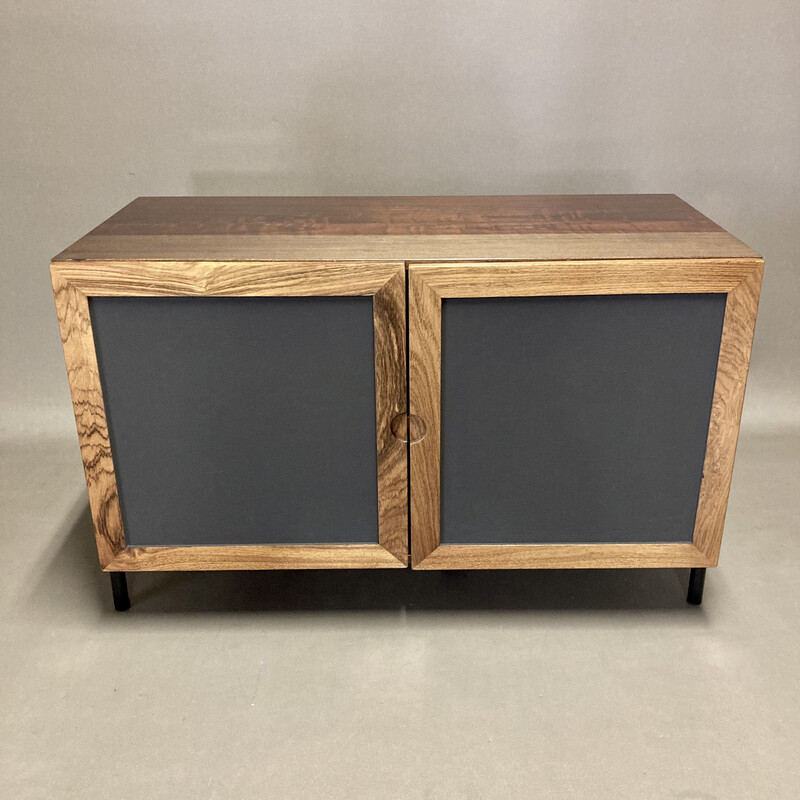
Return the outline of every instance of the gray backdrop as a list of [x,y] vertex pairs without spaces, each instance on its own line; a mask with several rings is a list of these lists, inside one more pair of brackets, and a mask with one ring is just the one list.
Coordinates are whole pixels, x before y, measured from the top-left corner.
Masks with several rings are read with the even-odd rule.
[[0,217],[3,288],[0,298],[0,434],[75,435],[47,270],[50,257],[138,194],[351,194],[675,192],[764,254],[767,266],[744,424],[775,427],[799,421],[799,293],[795,259],[800,239],[800,3],[787,1],[578,2],[433,2],[353,0],[280,3],[142,0],[141,4],[5,0],[0,7]]

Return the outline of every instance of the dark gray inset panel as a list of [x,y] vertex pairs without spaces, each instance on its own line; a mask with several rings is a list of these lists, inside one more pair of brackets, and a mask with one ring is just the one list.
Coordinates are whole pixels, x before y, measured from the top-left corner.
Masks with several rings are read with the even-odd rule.
[[134,546],[337,543],[378,542],[373,314],[371,297],[293,298],[171,298],[93,298],[89,300],[127,544]]
[[687,294],[442,300],[442,543],[453,544],[690,542],[693,534],[726,300],[726,294]]

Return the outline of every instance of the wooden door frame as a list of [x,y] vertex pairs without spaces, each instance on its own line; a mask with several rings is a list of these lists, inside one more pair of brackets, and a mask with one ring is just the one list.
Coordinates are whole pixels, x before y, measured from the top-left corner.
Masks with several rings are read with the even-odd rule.
[[[411,550],[413,569],[573,568],[620,567],[708,567],[717,565],[729,492],[763,269],[762,258],[714,259],[695,259],[480,262],[409,263],[409,414],[423,418],[427,431],[424,438],[410,446]],[[440,545],[441,395],[441,311],[443,298],[467,298],[646,294],[725,293],[727,297],[698,506],[692,543]]]
[[[51,276],[101,567],[107,571],[406,567],[408,561],[407,446],[392,435],[391,420],[407,411],[405,262],[123,261],[52,261]],[[125,537],[88,301],[89,297],[260,297],[371,296],[373,300],[378,508],[378,544],[263,545],[126,547]]]

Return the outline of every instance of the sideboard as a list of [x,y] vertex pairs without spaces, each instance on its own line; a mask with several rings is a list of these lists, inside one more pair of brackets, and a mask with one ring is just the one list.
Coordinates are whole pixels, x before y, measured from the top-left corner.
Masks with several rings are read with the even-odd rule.
[[718,563],[763,269],[760,255],[673,194],[479,197],[153,197],[136,199],[53,259],[51,275],[100,563],[111,575],[116,609],[129,607],[125,572],[145,570],[405,568],[424,570],[657,567],[690,569],[689,602],[701,602],[705,569]]

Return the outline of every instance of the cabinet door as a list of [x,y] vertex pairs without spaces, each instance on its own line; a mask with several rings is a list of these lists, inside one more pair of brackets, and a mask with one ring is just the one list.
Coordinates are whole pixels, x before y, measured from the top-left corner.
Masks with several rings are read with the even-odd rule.
[[713,566],[717,561],[731,476],[762,270],[760,260],[686,260],[674,261],[604,261],[456,264],[413,264],[409,266],[410,415],[426,435],[410,447],[412,566],[423,569],[544,567]]
[[405,269],[402,263],[305,263],[107,264],[79,262],[55,265],[53,279],[100,558],[106,570],[384,567],[407,565],[407,446],[391,434],[392,419],[406,413],[405,315]]

